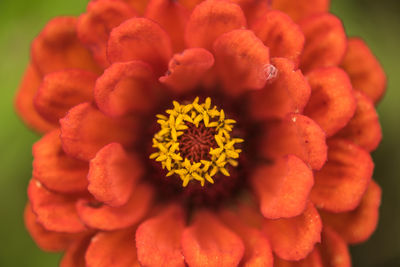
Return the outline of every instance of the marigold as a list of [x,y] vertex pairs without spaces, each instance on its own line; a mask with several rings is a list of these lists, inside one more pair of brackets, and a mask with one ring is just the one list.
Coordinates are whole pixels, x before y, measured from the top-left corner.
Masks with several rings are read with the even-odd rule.
[[363,41],[357,38],[347,38],[340,20],[328,12],[329,0],[177,0],[91,0],[85,13],[78,17],[60,17],[52,19],[33,42],[31,59],[17,96],[16,107],[26,124],[44,135],[33,147],[33,174],[28,190],[29,200],[25,212],[26,226],[38,246],[47,251],[64,251],[61,266],[263,266],[351,266],[347,245],[365,241],[376,228],[381,194],[379,186],[372,180],[373,164],[370,154],[380,142],[381,130],[374,106],[382,96],[385,86],[385,76],[378,62]]

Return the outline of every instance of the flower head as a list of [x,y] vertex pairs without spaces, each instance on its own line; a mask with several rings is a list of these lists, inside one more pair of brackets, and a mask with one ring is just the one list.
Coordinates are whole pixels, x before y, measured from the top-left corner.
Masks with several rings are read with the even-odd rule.
[[298,266],[347,266],[351,264],[347,245],[365,241],[376,228],[381,191],[372,179],[373,163],[370,154],[380,143],[381,131],[375,106],[385,89],[385,76],[378,62],[363,41],[357,38],[347,38],[340,20],[328,12],[328,0],[177,0],[91,0],[85,13],[78,17],[61,17],[51,20],[33,42],[31,60],[17,96],[16,107],[24,122],[44,135],[33,147],[33,174],[28,190],[29,200],[25,212],[26,227],[38,245],[46,251],[65,251],[61,266]]

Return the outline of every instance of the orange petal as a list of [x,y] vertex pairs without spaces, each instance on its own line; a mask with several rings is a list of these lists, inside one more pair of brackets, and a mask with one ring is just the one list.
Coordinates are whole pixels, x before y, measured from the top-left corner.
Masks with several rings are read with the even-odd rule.
[[178,2],[182,4],[186,9],[191,10],[194,8],[196,8],[194,7],[205,0],[178,0]]
[[263,73],[266,67],[269,63],[269,49],[256,37],[252,31],[248,30],[235,30],[224,34],[215,41],[214,47],[216,67],[223,84],[223,89],[228,95],[237,96],[249,89],[261,89],[266,84],[267,80]]
[[45,76],[39,89],[34,99],[34,103],[37,110],[44,118],[53,123],[58,123],[59,119],[66,115],[67,111],[74,106],[87,101],[91,101],[93,97],[93,90],[97,75],[87,71],[79,70],[74,70],[66,70],[50,73]]
[[263,156],[269,159],[279,158],[289,154],[293,154],[302,159],[305,163],[310,165],[312,169],[320,169],[325,163],[327,155],[327,146],[325,142],[325,134],[321,128],[310,118],[297,114],[291,114],[284,119],[278,122],[272,122],[267,124],[261,141],[260,152]]
[[184,50],[183,53],[175,54],[169,63],[169,68],[166,74],[158,79],[160,82],[166,84],[173,92],[180,93],[185,93],[191,90],[196,89],[196,87],[203,77],[206,72],[213,66],[214,62],[214,58],[212,54],[205,49],[201,48],[192,48]]
[[75,206],[76,198],[72,196],[54,193],[48,190],[36,179],[31,179],[28,188],[28,194],[32,209],[37,216],[37,220],[46,230],[59,232],[72,233],[78,233],[87,229],[80,220],[76,211]]
[[346,73],[342,69],[332,67],[314,70],[307,75],[308,80],[312,90],[310,100],[305,109],[304,113],[318,123],[325,132],[328,137],[333,135],[347,124],[353,116],[356,109],[356,101],[350,81]]
[[126,117],[115,119],[106,116],[95,107],[89,103],[83,103],[71,109],[64,118],[60,120],[61,128],[61,138],[64,150],[67,154],[82,160],[88,161],[94,157],[99,149],[112,142],[117,142],[127,147],[131,147],[137,139],[139,134],[138,129],[139,125],[138,118],[130,117]]
[[184,213],[181,207],[177,205],[170,205],[163,210],[160,214],[143,222],[138,228],[136,232],[136,243],[138,258],[142,266],[155,267],[162,266],[168,263],[168,266],[175,267],[185,266],[184,259],[181,250],[181,238],[185,223]]
[[61,70],[74,68],[92,71],[98,73],[100,69],[95,62],[91,54],[80,42],[77,37],[76,29],[77,19],[73,17],[58,17],[51,20],[42,31],[35,39],[32,44],[32,50],[31,50],[33,62],[42,75],[52,72]]
[[367,190],[363,197],[359,206],[355,209],[351,211],[343,213],[333,213],[322,211],[321,214],[325,224],[330,226],[347,242],[351,244],[361,243],[367,240],[375,230],[377,225],[379,212],[379,208],[381,200],[381,188],[372,180]]
[[323,260],[324,264],[323,266],[334,267],[351,267],[351,260],[349,250],[347,245],[345,241],[334,231],[330,228],[325,226],[324,227],[321,238],[322,240],[320,247],[321,256]]
[[315,68],[337,66],[341,62],[346,52],[347,40],[346,35],[341,22],[338,18],[333,15],[327,13],[308,18],[304,20],[299,24],[305,36],[306,40],[303,52],[301,58],[301,68],[305,73]]
[[15,101],[15,108],[18,114],[27,125],[34,130],[40,133],[44,133],[56,127],[56,125],[49,122],[42,117],[36,110],[34,106],[33,100],[36,93],[39,88],[42,78],[37,69],[31,64],[29,64],[26,70],[16,96]]
[[86,252],[85,258],[87,267],[140,267],[137,259],[135,243],[135,228],[128,228],[126,229],[109,232],[101,232],[95,235],[91,240]]
[[106,54],[107,43],[111,30],[119,25],[124,21],[136,15],[136,13],[132,7],[122,1],[106,0],[98,0],[94,1],[90,1],[87,8],[87,12],[81,15],[78,20],[77,29],[79,40],[90,49],[94,56],[94,57],[101,66],[106,67],[109,65]]
[[141,15],[145,12],[146,7],[148,4],[149,0],[122,0],[127,3],[131,6]]
[[271,57],[285,57],[297,63],[303,48],[305,39],[300,27],[290,19],[291,18],[284,13],[279,11],[271,11],[264,14],[252,27],[252,29],[258,37],[270,50]]
[[186,228],[183,233],[182,240],[182,251],[186,261],[189,266],[195,266],[226,267],[237,266],[242,258],[244,251],[244,245],[239,237],[220,222],[215,215],[207,211],[203,210],[197,212],[190,227]]
[[313,185],[313,174],[311,170],[301,159],[293,155],[289,155],[277,160],[274,164],[258,166],[251,179],[252,187],[259,199],[261,212],[265,217],[270,219],[287,218],[293,217],[301,214],[306,207],[310,191]]
[[273,252],[279,257],[286,260],[300,260],[305,258],[313,249],[315,244],[320,241],[322,225],[320,217],[317,211],[311,203],[308,203],[307,207],[303,214],[296,217],[273,220],[266,219],[264,222],[263,230],[267,236],[271,244]]
[[132,154],[128,155],[120,144],[116,143],[112,143],[102,148],[90,162],[90,169],[87,178],[89,182],[88,191],[99,201],[110,206],[120,206],[125,204],[129,200],[135,184],[144,172],[142,164],[137,156]]
[[328,142],[329,149],[328,152],[328,160],[322,169],[314,174],[315,184],[310,195],[312,200],[318,208],[325,209],[334,212],[342,212],[351,210],[357,207],[371,179],[374,166],[370,154],[363,149],[346,140],[335,139]]
[[249,107],[251,115],[258,120],[262,120],[270,118],[282,118],[291,113],[301,113],[308,102],[311,92],[310,86],[300,70],[295,70],[295,66],[293,62],[284,58],[275,58],[271,59],[272,66],[277,69],[277,77],[271,79],[263,89],[259,90],[250,91],[250,100]]
[[376,103],[381,99],[385,91],[386,85],[386,76],[380,64],[364,41],[358,38],[349,38],[347,46],[347,51],[342,61],[341,66],[349,75],[354,88],[363,92]]
[[43,185],[51,190],[64,193],[81,192],[86,190],[88,182],[86,177],[89,169],[87,162],[80,161],[66,155],[62,148],[60,138],[60,131],[57,129],[50,132],[43,136],[42,139],[35,143],[33,147],[33,177],[42,183]]
[[376,149],[382,138],[382,132],[381,127],[379,121],[378,115],[375,109],[374,104],[366,95],[359,91],[355,91],[354,94],[357,101],[357,106],[356,111],[353,117],[345,127],[335,135],[338,137],[343,138],[350,140],[370,152]]
[[167,33],[155,22],[146,18],[133,18],[126,21],[111,31],[110,37],[108,42],[107,53],[110,63],[131,61],[136,60],[140,60],[150,64],[158,75],[164,73],[167,69],[167,64],[172,54],[172,49],[170,39]]
[[310,16],[316,14],[329,11],[330,0],[273,0],[272,3],[272,8],[280,10],[288,14],[296,21]]
[[86,267],[85,256],[86,249],[87,249],[90,242],[90,237],[85,237],[81,239],[76,241],[67,249],[62,258],[59,266],[62,267]]
[[126,204],[118,207],[111,207],[101,203],[94,203],[89,200],[83,199],[77,202],[77,210],[81,219],[84,223],[92,228],[102,229],[107,231],[120,229],[131,226],[142,219],[149,209],[152,202],[153,194],[152,187],[143,184],[135,187],[134,191],[132,193],[130,198]]
[[219,36],[232,30],[241,28],[246,26],[246,19],[239,5],[226,1],[212,0],[206,0],[196,6],[191,15],[187,24],[185,35],[185,40],[188,47],[202,47],[211,50],[214,42]]
[[301,260],[297,261],[289,261],[278,258],[280,257],[275,257],[274,266],[277,267],[325,267],[330,265],[323,265],[323,264],[320,253],[318,249],[314,248],[314,250],[305,258]]
[[262,20],[263,15],[270,10],[270,5],[269,1],[261,0],[230,0],[230,1],[239,5],[243,11],[246,17],[249,28],[250,28],[261,19]]

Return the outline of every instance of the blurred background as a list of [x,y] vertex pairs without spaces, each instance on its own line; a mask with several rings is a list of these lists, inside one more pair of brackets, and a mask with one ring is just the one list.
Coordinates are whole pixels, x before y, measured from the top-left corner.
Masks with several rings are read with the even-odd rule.
[[[26,198],[26,187],[31,174],[31,146],[39,137],[28,130],[17,117],[13,109],[14,94],[29,58],[30,42],[50,18],[61,15],[78,15],[84,11],[87,1],[83,0],[0,0],[0,267],[40,267],[57,266],[60,255],[41,252],[35,245],[25,230],[22,217]],[[343,20],[346,31],[349,36],[359,36],[365,39],[382,64],[389,78],[387,93],[379,105],[378,110],[383,130],[383,140],[378,150],[373,153],[376,166],[374,177],[383,189],[383,196],[379,226],[374,235],[365,243],[351,248],[353,266],[400,266],[400,2],[396,0],[332,0],[331,10]]]

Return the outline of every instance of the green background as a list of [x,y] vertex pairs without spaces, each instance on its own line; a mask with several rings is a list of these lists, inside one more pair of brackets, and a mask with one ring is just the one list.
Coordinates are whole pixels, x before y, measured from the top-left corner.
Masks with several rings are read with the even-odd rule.
[[[61,15],[76,15],[84,12],[87,1],[83,0],[0,0],[0,267],[24,266],[35,267],[57,266],[60,255],[41,252],[35,245],[24,228],[22,216],[26,198],[26,190],[31,171],[31,145],[38,137],[27,129],[20,121],[13,110],[13,97],[29,58],[30,42],[50,18]],[[378,109],[383,129],[383,140],[379,148],[373,155],[376,165],[374,177],[383,188],[383,203],[381,207],[381,216],[378,229],[368,242],[351,249],[354,266],[400,266],[400,115],[400,51],[400,5],[397,0],[332,0],[332,12],[336,14],[343,20],[347,34],[351,36],[362,36],[382,63],[389,78],[388,90]]]

